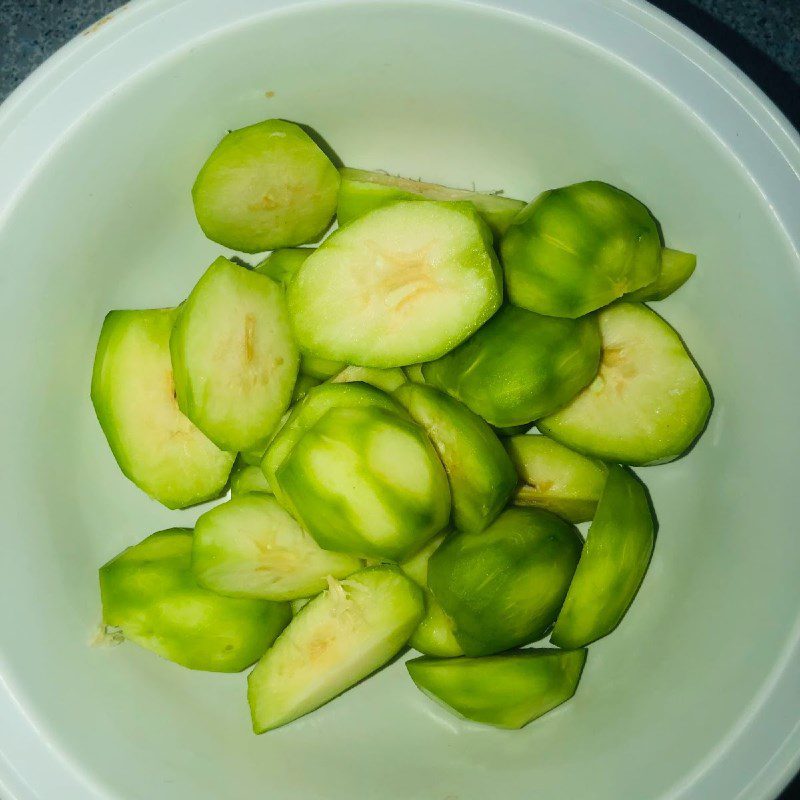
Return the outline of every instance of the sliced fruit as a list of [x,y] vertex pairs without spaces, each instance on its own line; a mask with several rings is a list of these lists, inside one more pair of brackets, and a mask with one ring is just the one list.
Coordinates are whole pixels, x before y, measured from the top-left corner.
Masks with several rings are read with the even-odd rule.
[[343,578],[360,569],[361,561],[351,556],[321,549],[309,534],[272,497],[253,494],[235,498],[206,512],[196,522],[193,554],[193,569],[197,583],[224,596],[255,598],[277,601],[292,600],[318,594],[327,584],[327,577]]
[[398,368],[383,369],[354,366],[349,366],[330,379],[332,383],[342,383],[363,382],[387,392],[392,392],[407,381],[404,371]]
[[[405,416],[374,406],[332,408],[304,433],[275,473],[276,484],[288,499],[292,512],[322,547],[372,558],[398,560],[408,556],[445,527],[450,516],[450,492],[445,471],[425,433]],[[363,384],[338,384],[342,386],[367,386]]]
[[385,566],[364,569],[340,583],[332,580],[329,588],[308,603],[297,615],[248,677],[248,695],[254,731],[260,733],[282,726],[323,705],[385,664],[401,650],[424,613],[422,594],[418,587],[394,567]]
[[434,538],[412,557],[399,566],[423,590],[426,610],[425,614],[409,640],[410,647],[428,655],[447,658],[463,655],[463,650],[455,638],[453,621],[448,617],[427,586],[428,561],[430,557],[441,544],[447,534],[443,533]]
[[[311,389],[319,385],[321,381],[318,379],[308,375],[299,374],[292,393],[291,405],[294,405],[305,397]],[[261,455],[263,459],[263,453]]]
[[231,495],[236,496],[252,493],[271,494],[271,489],[262,471],[259,466],[252,466],[246,463],[240,456],[237,460],[231,473],[230,480]]
[[428,586],[444,610],[454,621],[456,638],[466,654],[472,656],[489,655],[541,639],[555,620],[565,596],[580,556],[582,541],[576,528],[547,511],[529,508],[509,508],[482,533],[458,533],[448,538],[431,557],[428,566]]
[[675,459],[687,450],[704,429],[712,407],[711,395],[704,379],[674,329],[653,311],[642,305],[629,303],[618,303],[599,313],[599,320],[603,343],[603,353],[598,375],[586,389],[563,408],[536,422],[541,431],[571,448],[603,460],[635,464],[659,463]]
[[223,452],[180,412],[175,396],[169,349],[169,339],[176,313],[174,309],[137,311],[111,311],[105,319],[98,344],[92,377],[91,398],[100,424],[122,472],[143,491],[169,508],[182,508],[219,496],[227,481],[236,454]]
[[551,637],[551,642],[561,648],[572,649],[582,647],[607,635],[617,627],[630,606],[641,585],[652,555],[655,536],[655,524],[646,488],[629,469],[612,465],[574,577]]
[[488,424],[458,401],[429,386],[406,382],[392,394],[404,407],[415,421],[425,429],[447,472],[451,491],[453,524],[459,531],[480,532],[495,519],[508,502],[517,484],[517,476],[513,465],[502,444]]
[[662,265],[660,273],[656,280],[640,289],[626,294],[624,300],[632,302],[646,302],[663,300],[687,282],[694,272],[696,267],[697,259],[696,255],[667,248],[663,248],[661,257]]
[[294,275],[309,256],[314,252],[314,248],[284,248],[272,252],[254,267],[255,271],[267,276],[285,288]]
[[404,413],[400,405],[385,393],[373,387],[362,383],[346,384],[325,383],[308,391],[306,396],[291,412],[288,418],[278,431],[263,457],[261,467],[275,495],[283,506],[291,509],[291,505],[279,486],[275,476],[277,471],[307,430],[311,427],[332,408],[347,407],[374,406],[398,413]]
[[321,358],[311,355],[307,353],[303,353],[301,358],[300,371],[304,374],[322,381],[327,380],[334,376],[347,366],[344,362]]
[[502,235],[515,217],[525,206],[525,202],[505,197],[500,194],[491,194],[459,189],[454,189],[418,180],[392,176],[382,172],[375,172],[344,167],[340,169],[341,181],[338,199],[337,216],[339,224],[343,225],[377,208],[402,200],[464,201],[471,203],[496,236]]
[[288,288],[287,296],[294,330],[301,349],[317,356],[362,366],[393,367],[440,357],[466,338],[494,313],[503,298],[499,265],[492,249],[491,233],[469,204],[423,202],[400,202],[374,210],[332,234],[302,266]]
[[520,482],[514,498],[514,505],[539,507],[550,511],[573,523],[588,521],[593,518],[606,481],[607,467],[602,462],[588,458],[543,435],[518,435],[506,440],[505,445],[519,476]]
[[265,450],[258,449],[260,450],[245,451],[240,453],[238,457],[241,463],[251,466],[260,466],[265,454]]
[[491,320],[459,347],[437,360],[421,365],[425,382],[450,394],[493,425],[500,427],[527,424],[559,408],[569,401],[595,377],[600,359],[601,338],[594,316],[571,320],[548,317],[506,304]]
[[562,651],[549,649],[529,649],[480,658],[462,658],[441,660],[422,656],[406,663],[410,676],[420,690],[458,716],[468,720],[501,728],[519,729],[570,699],[575,693],[587,656],[587,650]]
[[405,366],[404,365],[403,370],[408,380],[415,383],[424,383],[425,381],[422,372],[423,364],[419,363]]
[[231,249],[251,253],[295,246],[317,240],[329,226],[335,210],[340,179],[337,169],[306,132],[293,123],[272,119],[230,132],[221,140],[201,169],[191,191],[197,220],[208,238]]
[[299,355],[292,336],[282,288],[269,279],[220,257],[208,269],[179,310],[170,339],[170,347],[178,407],[220,448],[233,452],[263,449],[290,402],[298,370]]
[[290,604],[293,617],[296,616],[300,611],[303,608],[309,603],[312,598],[301,598],[292,600]]
[[125,638],[168,659],[191,669],[221,672],[239,672],[252,664],[262,655],[289,621],[290,611],[288,604],[222,597],[197,585],[191,571],[192,535],[191,530],[175,528],[156,533],[124,551],[101,568],[99,573],[104,625],[120,628]]
[[576,318],[606,305],[627,293],[648,285],[657,279],[661,266],[661,243],[657,225],[647,208],[629,194],[605,183],[590,181],[544,192],[517,216],[502,239],[501,252],[505,273],[508,298],[513,304],[547,315]]
[[506,438],[526,433],[531,427],[529,423],[524,423],[519,425],[502,427],[496,427],[494,428],[498,436]]

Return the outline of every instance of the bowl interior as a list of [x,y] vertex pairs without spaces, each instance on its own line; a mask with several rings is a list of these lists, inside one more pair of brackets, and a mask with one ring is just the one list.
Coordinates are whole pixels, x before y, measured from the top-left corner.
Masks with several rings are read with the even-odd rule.
[[[699,117],[655,82],[592,43],[521,16],[460,4],[369,4],[308,6],[257,16],[187,44],[121,83],[49,151],[2,223],[3,479],[0,640],[4,679],[46,738],[110,797],[156,800],[273,798],[482,800],[492,795],[604,800],[663,798],[684,783],[734,727],[763,687],[797,623],[796,415],[800,378],[797,256],[759,187]],[[576,699],[520,733],[478,728],[449,717],[415,689],[398,662],[321,710],[285,728],[257,739],[249,731],[244,678],[186,672],[130,645],[106,650],[89,647],[99,616],[96,568],[119,550],[158,529],[192,522],[203,509],[168,513],[126,481],[114,463],[88,401],[95,340],[107,309],[177,305],[220,249],[203,237],[193,217],[189,190],[199,166],[225,130],[275,115],[307,123],[321,132],[345,163],[530,199],[545,188],[589,178],[605,179],[643,198],[661,221],[668,244],[699,253],[697,276],[658,309],[681,332],[709,379],[717,400],[711,424],[699,446],[677,463],[639,470],[652,493],[661,526],[654,561],[635,605],[616,634],[592,647]]]

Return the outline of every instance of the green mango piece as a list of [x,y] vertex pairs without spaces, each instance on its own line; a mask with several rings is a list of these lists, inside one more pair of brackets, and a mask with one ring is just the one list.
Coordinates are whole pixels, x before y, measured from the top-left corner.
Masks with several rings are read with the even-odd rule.
[[420,690],[451,712],[464,719],[500,728],[519,729],[570,699],[575,693],[587,656],[587,650],[562,651],[553,649],[525,649],[500,655],[472,658],[441,659],[422,657],[405,662],[410,676]]
[[292,335],[282,289],[269,279],[221,257],[213,262],[179,310],[170,339],[170,349],[177,401],[180,410],[222,449],[234,452],[263,449],[289,405],[298,370],[299,355]]
[[576,571],[551,637],[552,643],[566,649],[580,648],[609,634],[619,625],[638,591],[651,559],[655,537],[655,523],[646,489],[639,479],[628,469],[612,465]]
[[395,567],[384,566],[364,569],[340,583],[331,579],[329,588],[306,604],[292,620],[273,646],[266,652],[248,678],[248,695],[254,732],[258,734],[282,726],[320,707],[388,662],[402,649],[424,613],[422,594],[418,587]]
[[296,616],[300,611],[303,608],[309,603],[312,598],[298,598],[290,602],[292,616]]
[[386,392],[392,392],[407,381],[405,374],[400,368],[381,369],[356,366],[348,366],[329,380],[334,383],[341,383],[362,382],[376,387]]
[[[319,385],[322,382],[318,379],[308,375],[299,374],[292,395],[291,405],[293,406],[304,398],[311,389]],[[260,456],[263,460],[263,451]]]
[[663,248],[661,257],[662,265],[660,273],[656,280],[640,289],[626,294],[624,300],[631,302],[646,302],[663,300],[685,284],[695,271],[697,260],[696,255],[667,248]]
[[191,669],[219,672],[239,672],[259,659],[290,620],[289,604],[223,597],[201,587],[195,582],[191,567],[193,537],[191,530],[175,528],[156,533],[124,551],[102,567],[99,572],[104,624],[121,629],[125,638],[169,660]]
[[488,424],[458,401],[431,387],[412,383],[406,383],[395,390],[393,395],[416,422],[424,428],[434,446],[447,473],[451,491],[453,524],[458,531],[481,532],[496,518],[511,498],[517,483],[516,471],[502,444]]
[[318,240],[329,226],[335,211],[340,180],[338,171],[329,159],[305,131],[297,125],[283,120],[272,119],[229,132],[218,144],[201,169],[192,188],[192,195],[196,217],[205,235],[223,246],[246,253],[255,253],[300,245]]
[[505,273],[508,298],[514,304],[545,315],[576,318],[607,305],[627,293],[644,287],[657,279],[661,268],[661,243],[657,224],[645,206],[629,194],[605,183],[590,181],[544,192],[517,216],[502,239],[500,251]]
[[308,257],[314,252],[314,248],[284,248],[272,252],[255,266],[254,270],[270,278],[285,288]]
[[232,496],[243,495],[253,493],[272,494],[271,489],[260,467],[250,465],[243,460],[241,454],[234,465],[230,478],[230,487]]
[[383,368],[396,367],[440,357],[474,332],[496,311],[502,300],[502,282],[499,264],[493,250],[491,233],[469,203],[399,202],[375,210],[340,229],[327,238],[303,264],[288,287],[287,297],[296,339],[303,352],[356,365]]
[[713,405],[707,384],[675,330],[653,311],[642,304],[616,303],[598,314],[603,344],[603,353],[598,374],[592,383],[566,406],[536,422],[540,431],[574,450],[607,461],[642,465],[670,461],[682,455],[704,430]]
[[530,429],[531,425],[528,423],[518,425],[503,427],[495,427],[494,429],[498,436],[505,438],[527,433]]
[[332,408],[305,432],[275,473],[276,482],[289,501],[294,514],[322,547],[372,558],[402,560],[445,527],[450,516],[450,492],[445,471],[425,433],[405,416],[373,406]]
[[459,533],[447,539],[431,557],[428,566],[428,586],[444,610],[454,621],[456,638],[467,656],[488,655],[533,642],[543,637],[557,617],[580,556],[582,541],[577,528],[545,510],[530,508],[508,508],[482,533]]
[[506,305],[467,341],[440,359],[421,365],[425,382],[441,389],[462,402],[492,425],[502,427],[527,424],[559,408],[572,399],[595,377],[600,359],[601,339],[594,315],[576,321],[543,316],[511,305]]
[[302,353],[300,366],[300,370],[302,374],[315,378],[321,381],[328,380],[343,370],[347,365],[343,362],[319,357],[306,353]]
[[260,467],[262,461],[263,461],[265,450],[254,450],[248,451],[240,452],[238,457],[241,463],[248,466],[255,466]]
[[409,640],[410,646],[422,653],[433,656],[448,658],[463,655],[463,651],[455,637],[453,620],[448,617],[427,586],[428,561],[430,557],[446,538],[446,532],[436,536],[414,555],[400,565],[402,571],[416,583],[423,591],[425,603],[425,614]]
[[407,365],[402,368],[408,380],[414,383],[425,383],[424,377],[422,371],[423,364],[418,363],[418,364]]
[[321,549],[313,539],[274,498],[260,493],[237,497],[208,511],[197,520],[193,548],[193,571],[198,584],[221,595],[283,601],[306,597],[319,593],[327,584],[327,577],[344,578],[361,568],[361,561],[351,556]]
[[332,408],[345,407],[375,406],[393,412],[404,414],[401,406],[385,393],[371,386],[361,383],[325,383],[309,390],[305,398],[294,407],[289,416],[276,434],[263,457],[261,467],[270,487],[280,503],[291,511],[292,507],[288,498],[282,491],[276,479],[276,472],[306,432]]
[[340,171],[341,180],[337,208],[337,218],[340,225],[344,225],[377,208],[399,201],[429,200],[442,201],[463,201],[471,203],[496,237],[502,236],[516,215],[526,206],[523,201],[508,198],[498,194],[491,194],[459,189],[454,189],[418,180],[392,176],[382,172],[376,172],[343,167]]
[[543,435],[520,435],[506,439],[505,446],[521,480],[514,498],[514,505],[544,508],[573,523],[588,521],[593,518],[606,481],[607,467],[601,462],[584,456]]
[[97,347],[92,378],[91,397],[98,420],[122,472],[135,484],[153,498],[172,509],[190,506],[220,496],[225,486],[236,455],[220,449],[179,410],[175,395],[168,340],[177,312],[173,308],[136,311],[112,311],[105,318]]

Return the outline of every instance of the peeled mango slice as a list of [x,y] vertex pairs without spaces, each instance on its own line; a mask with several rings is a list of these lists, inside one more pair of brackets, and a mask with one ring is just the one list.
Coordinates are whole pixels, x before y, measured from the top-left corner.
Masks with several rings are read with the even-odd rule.
[[231,494],[235,496],[253,493],[272,494],[271,489],[262,471],[259,466],[251,466],[239,458],[235,464],[230,477],[230,484]]
[[301,350],[316,356],[362,366],[395,367],[436,358],[449,351],[476,330],[496,311],[502,301],[502,283],[499,265],[493,252],[491,233],[469,203],[399,202],[373,211],[333,233],[301,266],[288,288],[287,296],[295,334]]
[[367,367],[349,366],[330,379],[332,383],[342,383],[363,382],[387,392],[392,392],[407,381],[405,374],[400,368],[380,369]]
[[497,517],[512,496],[517,482],[515,469],[502,444],[488,424],[458,401],[431,387],[407,382],[396,390],[393,395],[404,407],[415,421],[425,429],[447,472],[451,490],[453,523],[457,530],[480,532]]
[[504,266],[508,299],[514,304],[545,315],[576,318],[609,304],[623,295],[652,283],[658,278],[661,267],[661,244],[657,224],[645,206],[626,192],[599,181],[590,181],[544,192],[516,217],[501,241],[501,257]]
[[478,658],[460,658],[443,660],[425,657],[416,658],[406,663],[410,676],[420,690],[459,717],[479,723],[507,729],[519,729],[570,699],[575,693],[587,656],[587,650],[562,651],[554,649],[526,649],[503,654]]
[[300,371],[304,374],[322,381],[327,380],[339,373],[347,365],[343,362],[324,358],[317,357],[304,352],[301,358]]
[[193,569],[197,583],[224,596],[256,598],[277,601],[293,600],[317,594],[325,588],[328,576],[343,578],[360,569],[362,562],[351,556],[321,549],[313,539],[272,497],[252,494],[235,498],[208,511],[197,520],[193,553]]
[[306,397],[296,406],[292,410],[288,418],[273,439],[262,460],[261,467],[273,492],[283,506],[291,509],[291,504],[276,480],[276,472],[305,433],[332,408],[347,407],[373,406],[397,413],[404,413],[401,406],[385,393],[371,386],[361,383],[325,383],[308,391]]
[[283,120],[271,119],[228,133],[215,148],[198,174],[192,190],[195,213],[202,230],[209,239],[237,251],[253,253],[290,247],[316,241],[329,226],[335,211],[340,180],[337,169],[304,130],[297,125]]
[[458,533],[448,538],[430,558],[428,566],[428,586],[444,610],[454,620],[456,639],[468,656],[488,655],[533,642],[543,637],[557,617],[580,556],[582,541],[576,528],[558,517],[544,510],[529,508],[508,508],[482,533]]
[[650,561],[654,545],[655,523],[646,489],[631,471],[612,464],[594,520],[590,528],[579,564],[551,637],[552,643],[567,650],[582,647],[611,633],[620,623],[638,591]]
[[557,409],[575,397],[596,375],[600,357],[601,339],[595,316],[572,320],[548,317],[510,305],[504,305],[499,312],[467,341],[440,359],[422,365],[422,373],[426,383],[443,390],[460,401],[492,425],[502,427],[527,424]]
[[663,300],[685,284],[695,271],[697,260],[696,255],[667,248],[663,248],[662,253],[662,266],[658,278],[654,281],[640,289],[626,294],[624,300],[631,302],[646,302]]
[[403,647],[424,613],[422,594],[418,587],[395,567],[384,566],[364,569],[340,583],[331,579],[330,587],[303,607],[248,677],[248,696],[255,733],[261,733],[284,725],[323,705],[391,660]]
[[[321,381],[318,379],[307,375],[299,374],[293,390],[291,402],[292,406],[302,400],[308,393],[311,389],[319,385]],[[261,455],[263,459],[263,453]]]
[[586,389],[563,408],[537,422],[540,430],[568,447],[603,460],[642,465],[673,460],[685,452],[703,431],[711,411],[712,401],[708,386],[675,330],[653,311],[642,304],[618,303],[598,313],[603,343],[603,353],[598,375]]
[[463,655],[463,650],[455,638],[453,621],[448,617],[427,586],[428,564],[430,557],[441,544],[447,534],[443,533],[434,538],[412,557],[400,565],[404,573],[420,586],[423,591],[425,603],[425,614],[409,640],[410,646],[427,655],[448,658]]
[[404,365],[403,370],[408,380],[414,383],[425,383],[424,377],[422,371],[423,364],[419,363],[405,366]]
[[[411,554],[446,526],[450,513],[450,492],[445,471],[425,433],[404,416],[374,406],[332,408],[305,432],[275,473],[276,484],[289,500],[292,512],[322,547],[370,558],[400,560]],[[367,386],[363,384],[341,384],[345,386]]]
[[221,672],[239,672],[258,660],[290,620],[289,604],[222,597],[197,585],[191,571],[192,535],[191,530],[174,528],[156,533],[124,551],[99,569],[104,624],[120,628],[125,638],[168,659],[191,669]]
[[180,412],[176,400],[169,348],[169,339],[176,313],[173,308],[137,311],[111,311],[104,321],[97,348],[92,379],[91,397],[99,422],[122,472],[143,491],[169,508],[182,508],[217,497],[224,489],[236,455],[222,451]]
[[282,288],[269,279],[220,257],[208,269],[179,310],[170,339],[170,347],[178,407],[220,448],[234,452],[264,448],[290,402],[298,370],[299,355],[292,336]]
[[505,440],[506,448],[519,474],[520,482],[514,498],[514,505],[544,508],[573,523],[588,521],[593,518],[606,481],[607,467],[601,462],[584,456],[543,435],[518,435]]
[[267,276],[285,288],[307,258],[314,252],[314,248],[284,248],[272,252],[254,267],[255,271]]
[[471,203],[496,237],[502,235],[515,217],[526,205],[523,201],[511,199],[498,194],[489,194],[450,188],[417,180],[392,176],[382,172],[374,172],[344,167],[340,169],[341,181],[337,209],[338,223],[343,225],[366,214],[373,209],[403,200],[465,201]]

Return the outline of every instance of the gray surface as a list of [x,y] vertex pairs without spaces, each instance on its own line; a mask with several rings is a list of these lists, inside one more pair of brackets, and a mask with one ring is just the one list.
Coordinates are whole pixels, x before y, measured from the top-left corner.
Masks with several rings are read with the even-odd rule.
[[[655,4],[679,19],[715,45],[758,83],[794,123],[800,128],[800,0],[653,0]],[[12,89],[49,55],[79,32],[121,4],[116,0],[0,0],[0,100],[4,99]],[[785,800],[800,794],[800,778],[786,791]]]

